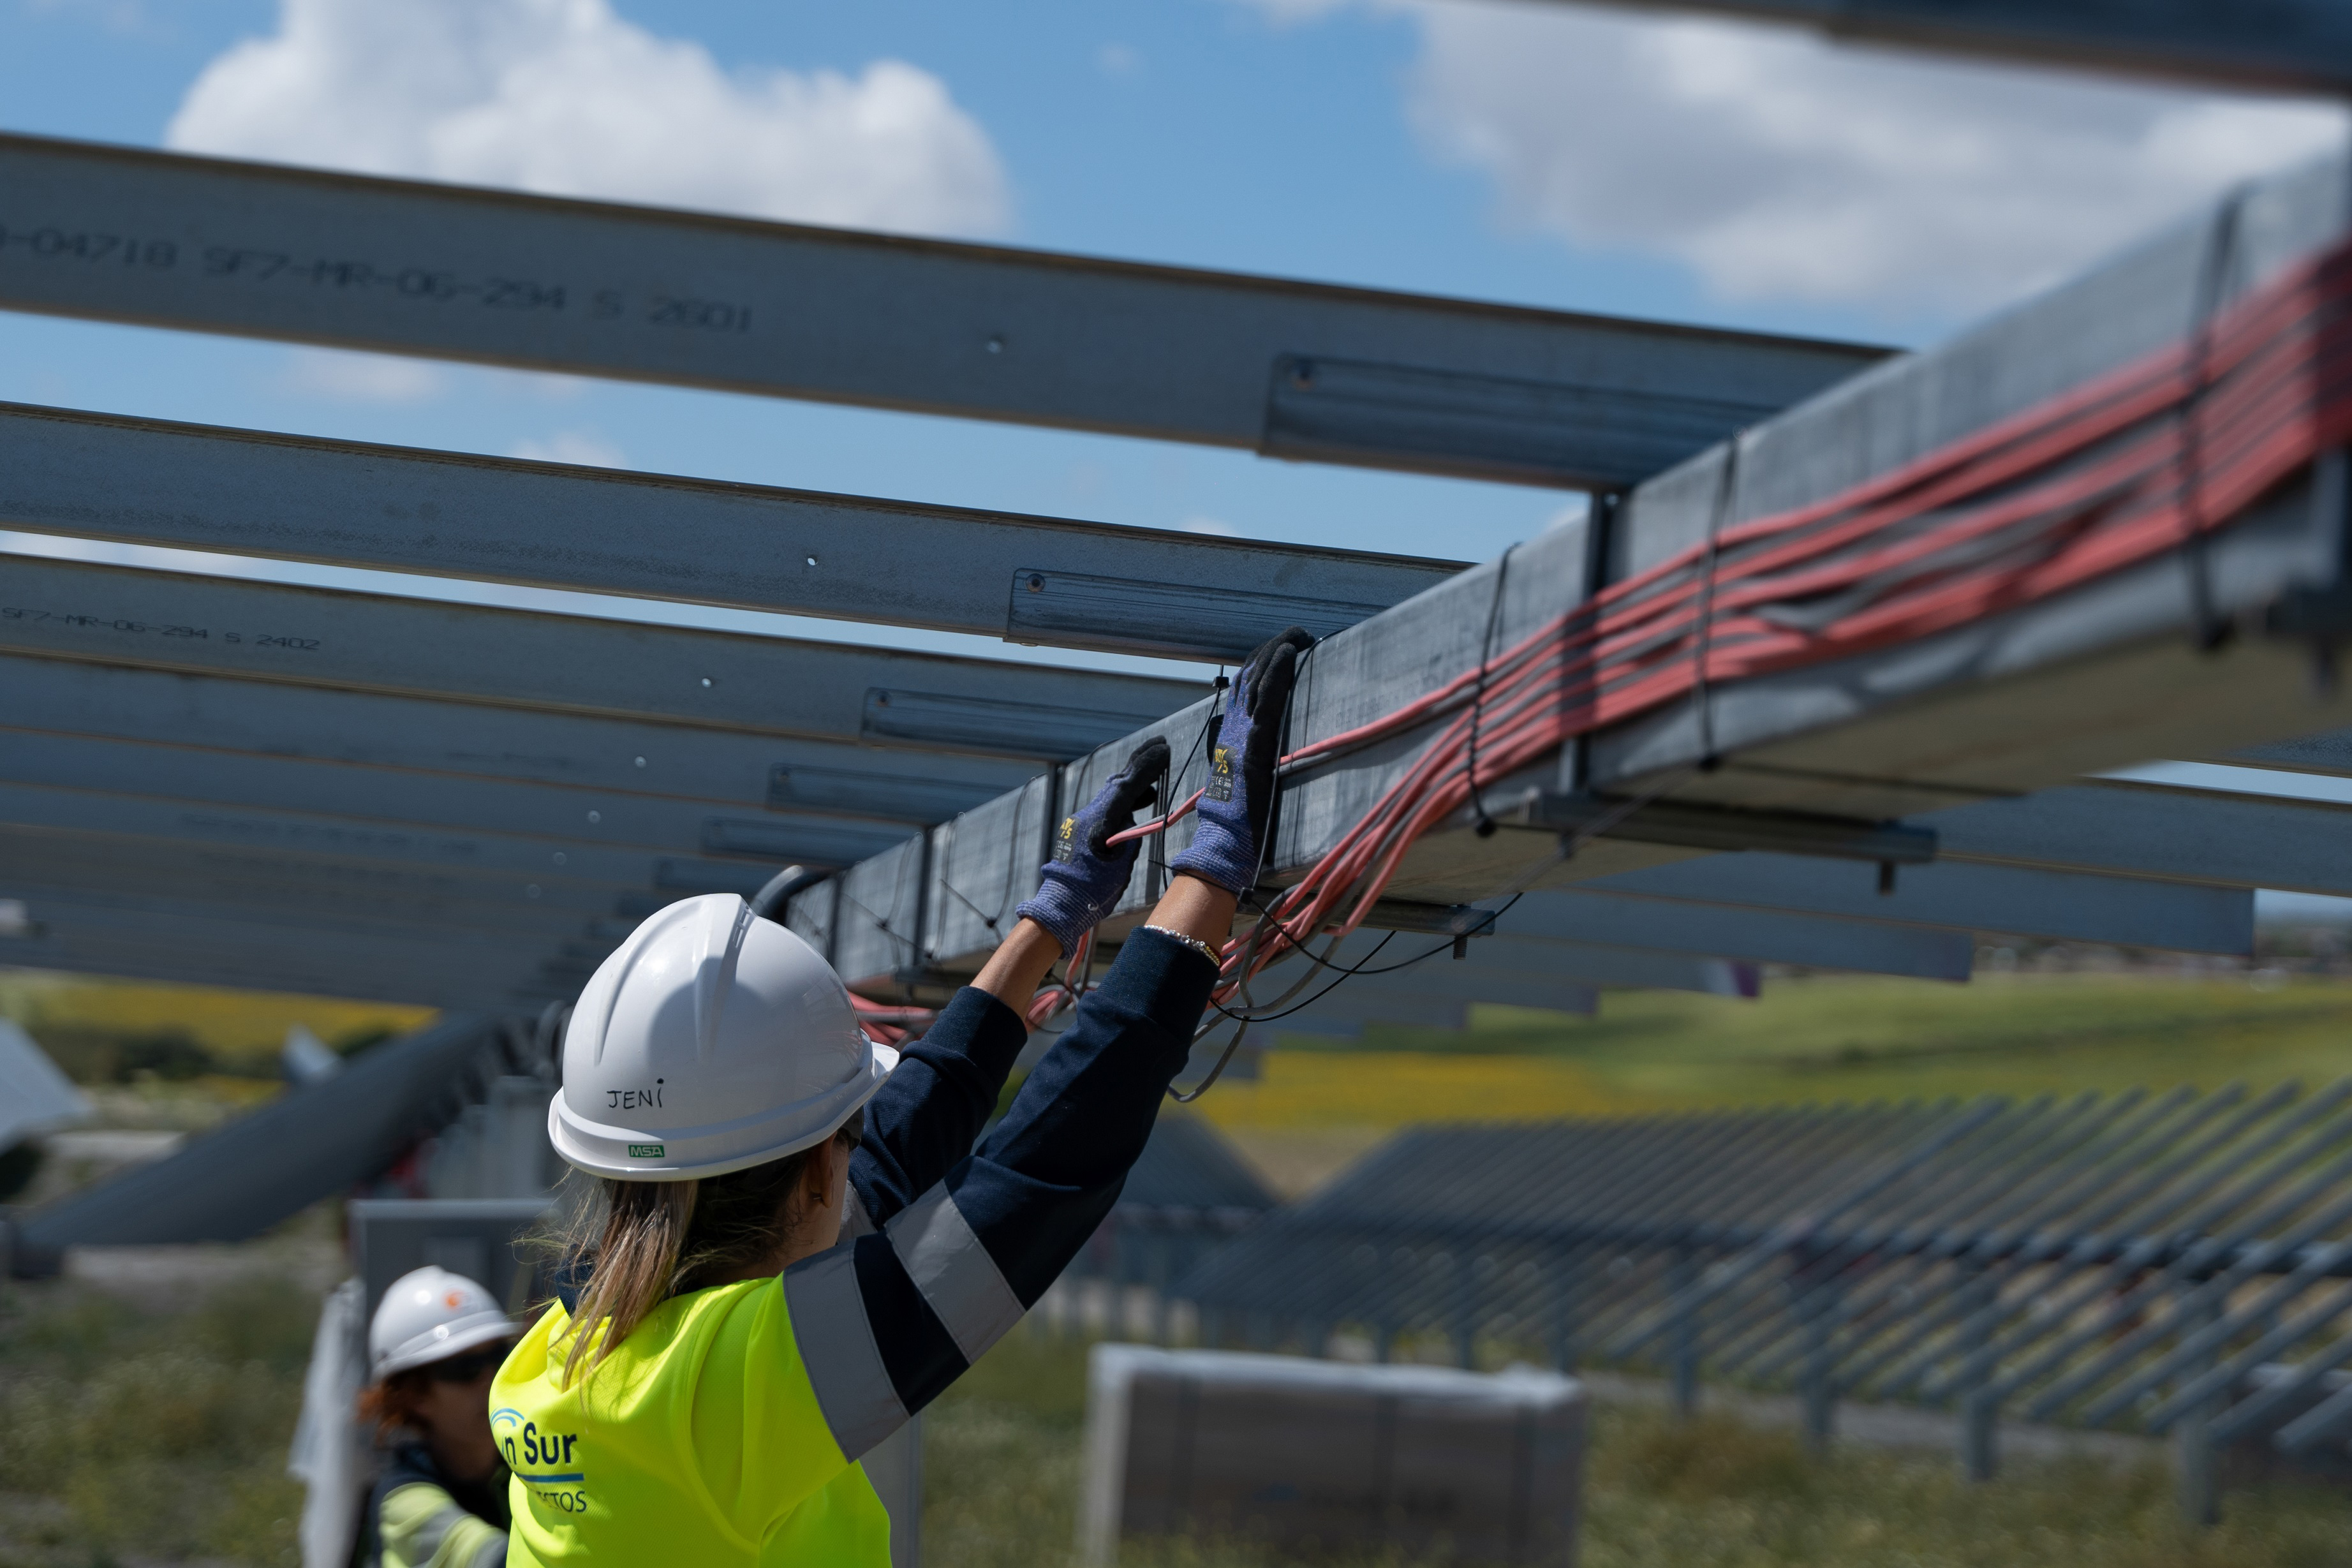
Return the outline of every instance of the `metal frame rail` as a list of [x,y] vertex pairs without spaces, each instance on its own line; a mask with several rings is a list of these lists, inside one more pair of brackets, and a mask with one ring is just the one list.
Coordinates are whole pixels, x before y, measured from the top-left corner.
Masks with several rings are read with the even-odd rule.
[[[1855,855],[1886,818],[1906,819],[1964,859],[2124,870],[2163,837],[2102,826],[2132,813],[2182,810],[2179,794],[2053,786],[2144,757],[2214,754],[2323,727],[2327,700],[2314,689],[2311,642],[2265,635],[2287,604],[2334,602],[2348,521],[2342,462],[2331,458],[2284,483],[2194,545],[2040,603],[1830,664],[1706,684],[1660,710],[1594,732],[1484,790],[1484,811],[1460,810],[1419,842],[1399,868],[1390,896],[1442,906],[1652,868],[1707,850]],[[1941,347],[1868,372],[1643,485],[1585,522],[1555,530],[1321,642],[1311,655],[1289,721],[1295,747],[1347,732],[1452,682],[1600,589],[1753,519],[1835,494],[2179,341],[2185,326],[2338,239],[2347,226],[2346,163],[2336,158],[2255,184],[2108,266]],[[795,918],[826,926],[837,964],[857,982],[970,973],[993,936],[936,885],[944,862],[989,887],[1036,860],[1047,819],[1087,796],[1147,736],[1166,738],[1176,759],[1170,797],[1183,799],[1205,776],[1203,736],[1214,700],[1205,700],[1060,769],[1050,794],[1027,785],[842,873],[845,923],[831,927],[832,889],[802,894]],[[1447,713],[1377,745],[1316,764],[1287,779],[1268,876],[1295,879],[1336,843],[1454,716]],[[2161,875],[2240,886],[2311,877],[2272,857],[2259,877],[2233,861],[2281,803],[2215,796],[2195,802],[2199,816],[2233,821],[2226,850],[2182,840]],[[1114,941],[1160,890],[1157,858],[1146,858],[1106,938]],[[1601,837],[1584,843],[1564,830],[1596,821]],[[1162,841],[1172,852],[1190,834],[1181,823]]]
[[2352,1361],[2352,1079],[2323,1088],[2044,1098],[2027,1102],[1818,1108],[1409,1131],[1317,1197],[1274,1215],[1171,1288],[1221,1333],[1328,1354],[1337,1333],[1360,1335],[1383,1358],[1440,1343],[1462,1365],[1535,1352],[1563,1367],[1599,1362],[1659,1372],[1688,1411],[1706,1379],[1798,1392],[1812,1439],[1830,1441],[1843,1400],[1915,1402],[1958,1412],[1962,1465],[1977,1479],[1995,1474],[2003,1417],[2173,1436],[2180,1455],[2184,1505],[2196,1518],[2215,1518],[2218,1450],[2253,1438],[2287,1456],[2352,1461],[2352,1402],[2336,1373]]
[[1727,434],[1885,358],[1870,347],[332,173],[14,135],[0,141],[0,308],[1256,449],[1270,456],[1542,483],[1619,487],[1655,473]]

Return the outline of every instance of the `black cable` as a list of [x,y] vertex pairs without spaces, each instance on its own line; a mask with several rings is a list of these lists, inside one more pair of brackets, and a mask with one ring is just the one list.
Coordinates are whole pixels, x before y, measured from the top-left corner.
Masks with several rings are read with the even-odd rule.
[[940,877],[940,886],[961,902],[974,914],[982,920],[985,927],[992,932],[997,929],[1003,911],[1002,902],[997,915],[992,916],[982,911],[973,900],[961,891],[944,874]]
[[[1349,978],[1393,973],[1413,966],[1439,953],[1452,951],[1456,939],[1449,937],[1431,949],[1392,964],[1373,967],[1370,962],[1399,933],[1392,931],[1385,934],[1362,962],[1353,964],[1337,963],[1297,947],[1316,967],[1335,972],[1338,977],[1314,996],[1275,1014],[1243,1013],[1212,1003],[1215,1010],[1226,1016],[1255,1024],[1275,1021],[1306,1008],[1328,995]],[[1483,924],[1493,926],[1524,894],[1516,894],[1499,910],[1494,911]]]
[[1483,795],[1476,777],[1478,742],[1483,715],[1483,700],[1493,655],[1493,644],[1498,627],[1514,543],[1507,547],[1498,563],[1494,591],[1481,646],[1481,654],[1472,701],[1465,768],[1472,806],[1476,817],[1475,836],[1483,838],[1492,837],[1498,827],[1484,808]]
[[[889,921],[853,895],[848,894],[845,885],[842,894],[843,899],[861,910],[876,927],[894,942],[907,949],[908,955],[912,956],[914,950],[912,940],[900,935],[891,928]],[[894,897],[894,910],[898,900]]]
[[1247,1033],[1249,1022],[1245,1020],[1237,1026],[1234,1037],[1228,1043],[1217,1061],[1201,1083],[1188,1092],[1179,1093],[1171,1085],[1168,1090],[1169,1098],[1176,1103],[1190,1104],[1200,1099],[1222,1076]]

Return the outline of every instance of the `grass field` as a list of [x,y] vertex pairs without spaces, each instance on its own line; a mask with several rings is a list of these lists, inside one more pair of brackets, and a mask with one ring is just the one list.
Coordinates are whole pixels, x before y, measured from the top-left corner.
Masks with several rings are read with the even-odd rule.
[[283,1471],[317,1313],[318,1296],[265,1273],[215,1289],[184,1310],[153,1312],[72,1283],[0,1290],[0,1568],[107,1568],[130,1563],[228,1563],[275,1565],[298,1563],[293,1533],[303,1493]]
[[[2209,1533],[2183,1528],[2161,1468],[2121,1475],[2089,1462],[2030,1469],[1983,1488],[1960,1481],[1948,1456],[1843,1450],[1824,1461],[1807,1458],[1791,1434],[1759,1431],[1717,1417],[1682,1425],[1660,1411],[1603,1405],[1595,1415],[1580,1568],[2338,1568],[2352,1557],[2352,1499],[2311,1487],[2231,1491],[2226,1524]],[[1072,1563],[1083,1411],[1083,1348],[1015,1333],[949,1392],[927,1420],[926,1568],[1063,1568]],[[1277,1561],[1258,1554],[1181,1549],[1123,1552],[1125,1568],[1260,1568]]]
[[1227,1130],[1401,1126],[1413,1121],[1601,1115],[1824,1100],[1865,1100],[2225,1083],[2326,1082],[2352,1072],[2352,981],[2336,978],[2126,973],[1982,974],[1966,986],[1879,979],[1810,977],[1773,981],[1755,1002],[1670,993],[1609,993],[1591,1020],[1507,1008],[1479,1008],[1463,1033],[1375,1026],[1343,1049],[1298,1036],[1278,1037],[1257,1081],[1222,1083],[1200,1102],[1202,1111]]
[[[318,1294],[262,1267],[250,1276],[141,1308],[71,1282],[0,1289],[0,1568],[142,1568],[148,1564],[292,1564],[300,1490],[283,1475]],[[1805,1457],[1792,1436],[1708,1417],[1685,1425],[1648,1408],[1604,1406],[1597,1410],[1588,1477],[1582,1568],[2341,1568],[2352,1553],[2352,1497],[2311,1488],[2232,1489],[2226,1524],[2210,1534],[2182,1528],[2160,1468],[2124,1475],[2091,1465],[2028,1467],[1988,1488],[1959,1482],[1947,1456],[1843,1450],[1824,1462]],[[926,1563],[929,1568],[1072,1568],[1084,1402],[1084,1347],[1020,1331],[990,1353],[927,1416]],[[1279,1560],[1253,1552],[1178,1548],[1126,1552],[1127,1568],[1275,1568]]]
[[[1671,994],[1611,994],[1596,1020],[1482,1008],[1464,1034],[1374,1027],[1358,1050],[1283,1040],[1257,1081],[1222,1084],[1199,1108],[1301,1191],[1395,1128],[1415,1121],[1629,1113],[1743,1105],[2286,1081],[2317,1084],[2352,1071],[2352,981],[2129,973],[1990,974],[1965,987],[1854,979],[1782,979],[1753,1004]],[[263,1271],[158,1316],[69,1284],[0,1292],[0,1568],[92,1568],[100,1564],[291,1563],[299,1489],[282,1475],[317,1296],[273,1279]],[[1847,1568],[2337,1568],[2352,1561],[2352,1500],[2308,1489],[2230,1492],[2230,1522],[2211,1534],[2183,1531],[2163,1474],[2040,1468],[1979,1489],[1958,1481],[1947,1456],[1850,1452],[1815,1462],[1784,1435],[1613,1406],[1596,1415],[1583,1568],[1836,1564]],[[1023,1335],[1008,1340],[940,1403],[930,1418],[927,1563],[934,1568],[1061,1568],[1071,1562],[1083,1399],[1082,1352]],[[424,1021],[398,1011],[155,987],[97,987],[0,976],[0,1005],[42,1032],[104,1041],[180,1028],[224,1059],[268,1060],[298,1018],[328,1038]],[[104,1092],[108,1119],[224,1111],[270,1088],[262,1079],[135,1077]],[[1179,1548],[1129,1552],[1129,1567],[1262,1568],[1265,1558]]]

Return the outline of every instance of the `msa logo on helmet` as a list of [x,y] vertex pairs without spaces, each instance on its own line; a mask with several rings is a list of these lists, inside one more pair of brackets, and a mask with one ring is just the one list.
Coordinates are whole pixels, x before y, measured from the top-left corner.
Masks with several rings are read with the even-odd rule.
[[635,1143],[627,1145],[627,1157],[634,1159],[654,1159],[664,1158],[666,1153],[665,1144],[660,1143]]

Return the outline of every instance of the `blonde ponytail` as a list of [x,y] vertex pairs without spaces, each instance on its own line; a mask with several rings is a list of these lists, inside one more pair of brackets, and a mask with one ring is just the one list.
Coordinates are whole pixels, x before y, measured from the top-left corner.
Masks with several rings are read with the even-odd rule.
[[592,1372],[641,1321],[673,1293],[679,1262],[696,1208],[700,1182],[647,1183],[602,1180],[603,1218],[592,1248],[575,1247],[572,1251],[593,1258],[592,1268],[565,1332],[569,1339],[562,1380],[567,1385]]
[[[793,1216],[795,1194],[821,1143],[758,1166],[716,1177],[663,1183],[599,1179],[595,1203],[583,1203],[562,1246],[564,1275],[586,1279],[566,1330],[562,1382],[567,1386],[589,1374],[658,1307],[670,1297],[715,1285],[774,1256]],[[863,1108],[836,1130],[830,1140],[855,1148],[864,1134]]]

